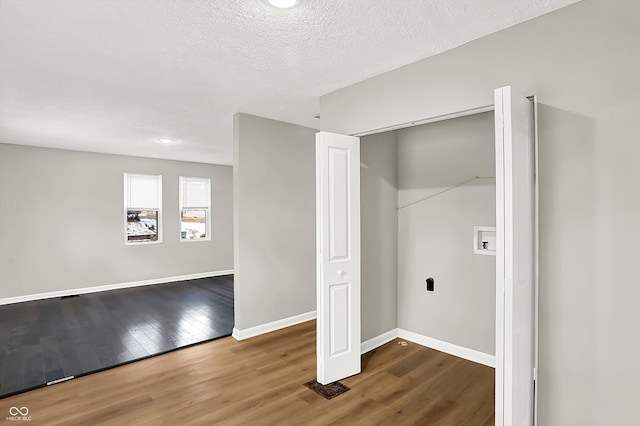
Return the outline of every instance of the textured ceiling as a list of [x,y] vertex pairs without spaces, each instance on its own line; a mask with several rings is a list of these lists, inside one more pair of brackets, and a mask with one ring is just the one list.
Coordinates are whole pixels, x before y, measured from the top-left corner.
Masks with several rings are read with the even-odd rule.
[[[223,164],[232,164],[232,114],[244,112],[317,128],[318,96],[435,54],[572,3],[577,0],[299,0],[299,5],[289,11],[272,8],[263,0],[0,0],[0,142]],[[175,141],[172,145],[159,142],[164,137]]]

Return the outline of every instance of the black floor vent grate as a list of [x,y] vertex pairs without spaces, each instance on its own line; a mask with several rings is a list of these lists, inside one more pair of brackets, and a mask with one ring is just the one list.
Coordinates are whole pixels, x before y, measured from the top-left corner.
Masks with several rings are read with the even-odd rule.
[[322,396],[327,399],[331,399],[344,393],[351,389],[339,382],[334,382],[327,385],[323,385],[319,383],[315,380],[311,380],[303,385],[314,391]]

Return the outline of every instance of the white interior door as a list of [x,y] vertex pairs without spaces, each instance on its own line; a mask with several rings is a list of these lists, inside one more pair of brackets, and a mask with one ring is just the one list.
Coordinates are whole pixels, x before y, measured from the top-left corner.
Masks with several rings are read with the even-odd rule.
[[532,425],[534,416],[534,215],[534,127],[533,104],[525,97],[516,93],[509,87],[495,89],[496,161],[497,242],[496,263],[497,270],[496,281],[496,425]]
[[316,136],[316,187],[317,271],[317,382],[327,384],[361,372],[360,292],[360,139],[355,137],[319,131]]

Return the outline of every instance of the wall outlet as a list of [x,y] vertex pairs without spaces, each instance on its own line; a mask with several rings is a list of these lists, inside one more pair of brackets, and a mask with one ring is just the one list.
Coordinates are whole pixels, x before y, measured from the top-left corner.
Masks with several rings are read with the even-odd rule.
[[426,279],[426,290],[431,292],[434,291],[434,279],[430,277]]

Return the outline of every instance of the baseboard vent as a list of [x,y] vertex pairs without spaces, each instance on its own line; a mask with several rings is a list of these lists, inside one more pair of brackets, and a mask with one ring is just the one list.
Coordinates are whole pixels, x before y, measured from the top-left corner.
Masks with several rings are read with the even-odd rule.
[[80,295],[79,294],[75,294],[73,295],[69,295],[61,296],[60,299],[63,300],[61,299],[66,299],[80,297]]

